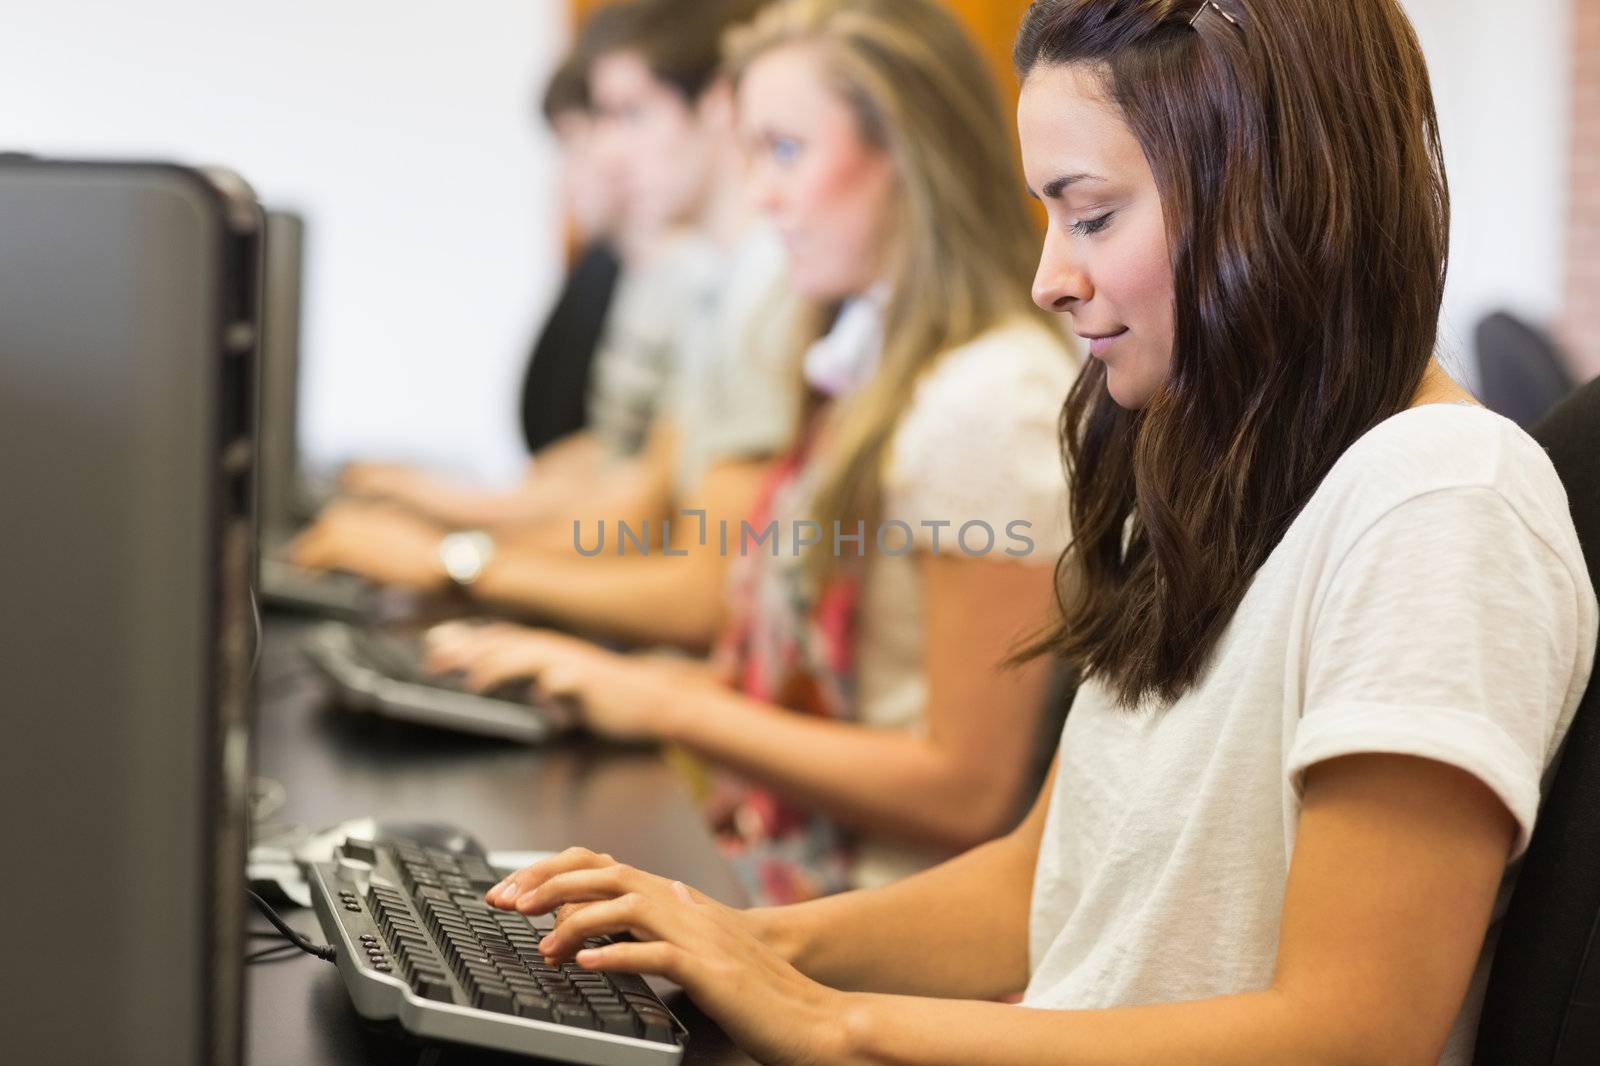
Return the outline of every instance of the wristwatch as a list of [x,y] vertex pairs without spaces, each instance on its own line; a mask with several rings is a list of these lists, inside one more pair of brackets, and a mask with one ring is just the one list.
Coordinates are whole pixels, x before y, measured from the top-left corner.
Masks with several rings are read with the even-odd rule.
[[465,589],[473,585],[492,561],[495,553],[494,541],[488,533],[481,530],[448,533],[439,543],[438,556],[445,573],[456,587]]

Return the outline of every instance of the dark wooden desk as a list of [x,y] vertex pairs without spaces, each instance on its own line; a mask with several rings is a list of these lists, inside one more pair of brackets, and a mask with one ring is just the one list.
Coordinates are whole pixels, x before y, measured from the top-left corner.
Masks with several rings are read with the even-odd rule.
[[[681,783],[655,751],[614,749],[591,741],[561,744],[538,750],[349,714],[328,706],[322,686],[300,657],[296,643],[302,624],[269,616],[259,679],[259,707],[255,736],[256,771],[283,784],[288,797],[278,817],[316,828],[367,815],[458,824],[491,849],[558,849],[575,843],[605,851],[647,870],[684,881],[727,903],[743,902],[741,889],[721,858]],[[334,968],[309,956],[247,967],[246,1061],[253,1066],[330,1066],[356,1063],[504,1066],[531,1061],[452,1045],[423,1044],[389,1023],[369,1023],[356,1014]],[[679,992],[667,1000],[692,1033],[684,1062],[696,1066],[742,1066],[751,1062]],[[310,910],[286,913],[292,924],[321,936]]]

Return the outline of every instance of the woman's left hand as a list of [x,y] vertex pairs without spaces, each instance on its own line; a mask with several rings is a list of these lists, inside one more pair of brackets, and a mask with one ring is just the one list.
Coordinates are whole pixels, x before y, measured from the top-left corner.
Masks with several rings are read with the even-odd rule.
[[[548,913],[569,904],[555,928],[539,945],[546,956],[559,962],[573,957],[584,969],[661,975],[681,986],[736,1044],[762,1063],[805,1066],[843,1061],[849,995],[807,978],[756,936],[741,911],[725,906],[682,884],[640,871],[582,848],[573,848],[516,872],[485,895],[491,905],[528,914]],[[590,949],[582,947],[587,938],[627,932],[636,939]]]
[[529,680],[543,696],[574,699],[587,725],[597,733],[618,739],[644,739],[660,737],[667,704],[683,687],[672,683],[678,673],[656,662],[620,655],[571,636],[508,624],[445,623],[430,631],[427,642],[429,668],[440,673],[461,672],[468,687],[480,692],[514,681]]

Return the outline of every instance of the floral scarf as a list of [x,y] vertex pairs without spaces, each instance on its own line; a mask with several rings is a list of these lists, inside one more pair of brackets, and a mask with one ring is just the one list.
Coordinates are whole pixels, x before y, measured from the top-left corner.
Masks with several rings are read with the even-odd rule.
[[[792,554],[794,522],[805,516],[816,465],[809,462],[817,432],[814,425],[804,441],[772,470],[762,488],[750,524],[758,532],[777,520],[778,552],[750,541],[730,564],[729,619],[712,657],[731,687],[748,696],[800,713],[841,720],[852,719],[856,612],[860,574],[847,569],[813,595],[804,574],[803,558]],[[756,902],[765,905],[796,902],[847,889],[852,857],[848,833],[823,815],[784,800],[772,792],[729,771],[717,770],[708,773],[702,800],[723,851]]]

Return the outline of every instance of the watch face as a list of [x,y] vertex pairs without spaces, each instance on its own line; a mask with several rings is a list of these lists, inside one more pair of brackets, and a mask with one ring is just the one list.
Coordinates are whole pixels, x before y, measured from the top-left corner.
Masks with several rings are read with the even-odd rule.
[[439,551],[441,564],[452,581],[465,585],[475,581],[486,565],[492,550],[492,543],[486,535],[479,533],[454,533],[445,537],[441,542]]

